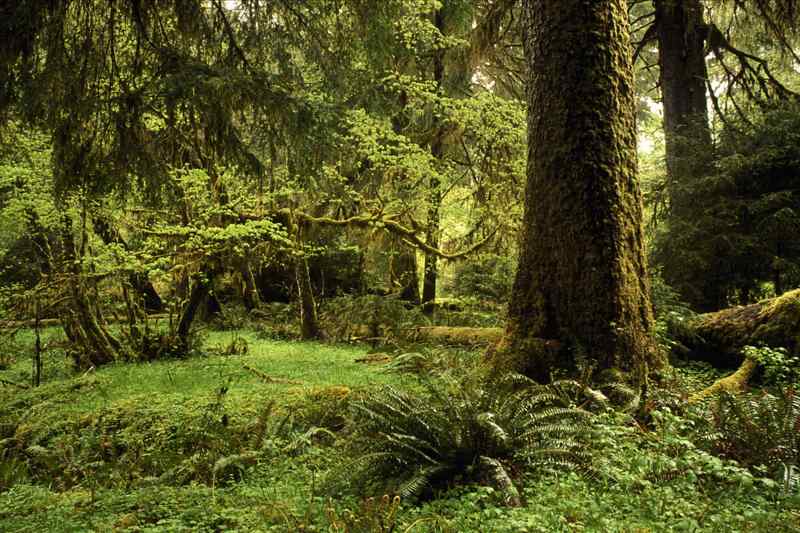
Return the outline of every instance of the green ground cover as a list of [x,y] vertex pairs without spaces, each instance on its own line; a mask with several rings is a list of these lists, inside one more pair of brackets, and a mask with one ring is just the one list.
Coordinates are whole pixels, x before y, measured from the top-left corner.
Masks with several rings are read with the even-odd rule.
[[[632,423],[627,415],[609,411],[595,416],[590,442],[596,476],[563,470],[549,473],[513,472],[524,503],[520,508],[506,507],[496,489],[474,484],[455,487],[425,501],[363,500],[364,496],[325,491],[330,475],[342,475],[351,400],[370,396],[383,385],[416,391],[413,376],[386,372],[383,365],[355,362],[367,353],[366,347],[267,340],[253,331],[207,332],[204,356],[150,363],[112,365],[87,374],[73,375],[57,346],[45,352],[45,383],[37,389],[24,390],[5,384],[0,391],[0,436],[3,462],[0,471],[0,531],[331,531],[800,531],[800,497],[796,491],[785,493],[774,480],[760,478],[732,462],[712,456],[685,437],[693,421],[662,409],[648,429]],[[0,373],[0,379],[23,384],[29,371],[30,333],[17,335],[16,355]],[[222,356],[236,340],[247,353]],[[57,330],[45,332],[51,347],[57,345]],[[695,371],[692,380],[711,379]]]

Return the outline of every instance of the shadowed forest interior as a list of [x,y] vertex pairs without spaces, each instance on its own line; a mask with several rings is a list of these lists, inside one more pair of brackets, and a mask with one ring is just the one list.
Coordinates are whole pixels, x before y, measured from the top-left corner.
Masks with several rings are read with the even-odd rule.
[[784,0],[30,0],[0,2],[0,531],[318,531],[323,532],[800,531],[800,55],[800,2]]

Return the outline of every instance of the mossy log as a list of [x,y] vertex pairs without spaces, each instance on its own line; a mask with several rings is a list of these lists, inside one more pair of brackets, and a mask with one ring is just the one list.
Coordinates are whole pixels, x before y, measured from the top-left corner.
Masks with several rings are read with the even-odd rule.
[[487,346],[497,343],[503,336],[504,332],[503,328],[483,328],[461,327],[451,327],[436,326],[432,327],[420,327],[415,329],[414,336],[418,339],[442,344],[463,345],[483,345]]
[[749,345],[764,345],[774,347],[784,347],[794,354],[800,353],[800,288],[774,298],[750,305],[731,308],[701,315],[694,320],[679,336],[679,340],[687,347],[691,358],[706,360],[719,367],[735,367],[743,363],[742,347]]

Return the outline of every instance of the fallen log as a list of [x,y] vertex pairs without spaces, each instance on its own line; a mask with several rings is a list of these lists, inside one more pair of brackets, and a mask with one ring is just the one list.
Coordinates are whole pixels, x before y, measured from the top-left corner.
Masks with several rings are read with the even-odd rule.
[[748,345],[763,345],[773,347],[784,347],[792,354],[800,354],[800,288],[777,297],[746,306],[740,306],[700,315],[695,319],[682,332],[676,332],[679,341],[688,349],[690,358],[708,361],[716,366],[730,368],[739,366],[744,360],[742,348]]
[[[36,322],[35,319],[29,319],[27,320],[0,320],[0,330],[5,330],[25,328],[30,328],[34,327]],[[47,318],[39,320],[40,327],[57,327],[62,325],[61,319],[57,318]],[[162,314],[150,314],[146,315],[148,320],[155,320],[168,319],[170,315],[161,313]],[[112,323],[116,323],[129,321],[127,317],[107,317],[105,322]]]

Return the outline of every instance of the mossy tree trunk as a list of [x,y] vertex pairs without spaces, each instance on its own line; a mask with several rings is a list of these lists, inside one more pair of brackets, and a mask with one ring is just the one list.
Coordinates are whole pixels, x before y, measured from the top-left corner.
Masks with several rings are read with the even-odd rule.
[[69,279],[69,297],[70,307],[62,318],[67,336],[72,342],[77,344],[74,354],[76,365],[81,368],[98,367],[121,358],[123,350],[121,343],[108,332],[100,314],[99,306],[93,305],[89,297],[86,277],[83,272],[83,265],[87,247],[86,243],[85,208],[83,214],[83,226],[80,247],[76,246],[70,217],[66,213],[62,217],[62,236],[64,261]]
[[625,0],[525,0],[524,5],[526,35],[524,41],[529,73],[529,160],[519,264],[511,298],[506,336],[493,351],[494,364],[501,369],[521,371],[539,380],[549,380],[551,371],[558,367],[574,368],[573,355],[582,350],[594,368],[633,371],[640,379],[657,356],[650,332],[653,324],[642,234],[642,200],[636,176],[636,149],[633,82],[627,13]]
[[305,340],[310,340],[322,338],[322,333],[319,323],[317,313],[316,306],[307,258],[303,256],[295,259],[294,267],[300,305],[301,331],[301,337]]
[[420,304],[419,278],[417,268],[417,260],[415,251],[402,243],[399,239],[396,239],[394,249],[392,255],[392,268],[390,269],[392,276],[391,284],[400,286],[400,299],[411,304],[416,305]]
[[201,266],[197,273],[191,276],[185,276],[188,294],[182,309],[181,316],[177,327],[176,334],[182,350],[188,350],[191,344],[191,332],[192,326],[200,313],[209,311],[203,308],[213,304],[208,301],[216,301],[220,305],[212,293],[214,281],[220,271],[218,260],[213,259]]
[[[471,94],[472,77],[474,72],[469,56],[469,52],[462,47],[446,45],[442,43],[441,47],[435,50],[432,63],[433,77],[439,95],[451,98],[461,98]],[[463,16],[464,3],[459,0],[445,0],[434,14],[434,24],[439,33],[446,38],[468,38],[472,29],[469,24],[470,19]],[[426,242],[434,248],[439,248],[441,237],[441,208],[447,185],[442,183],[442,175],[435,175],[430,178],[429,187]],[[446,166],[445,161],[458,144],[457,135],[434,113],[430,146],[431,155],[439,164],[440,171],[444,174]],[[429,253],[425,255],[422,291],[423,312],[431,315],[435,308],[435,300],[437,291],[439,256]]]
[[260,294],[258,288],[251,264],[246,258],[242,258],[239,263],[239,271],[242,278],[242,284],[243,300],[245,307],[248,311],[259,308],[261,304]]
[[319,339],[323,337],[322,329],[319,323],[314,290],[311,280],[311,274],[305,248],[305,244],[307,237],[308,225],[292,220],[288,220],[287,225],[290,233],[293,233],[297,253],[293,260],[294,281],[297,291],[297,295],[300,308],[300,320],[301,338],[305,340]]

